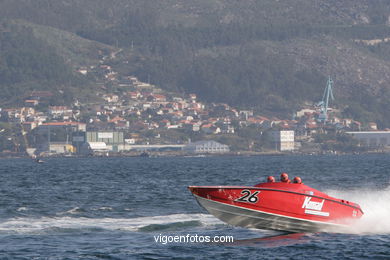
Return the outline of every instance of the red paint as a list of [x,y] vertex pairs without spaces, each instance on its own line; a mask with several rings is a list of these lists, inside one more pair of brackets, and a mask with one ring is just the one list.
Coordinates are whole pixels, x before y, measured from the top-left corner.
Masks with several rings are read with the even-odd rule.
[[[355,219],[359,218],[364,214],[359,205],[355,203],[331,197],[326,194],[321,192],[301,183],[270,182],[266,183],[261,183],[254,186],[190,186],[189,188],[192,193],[198,196],[222,203],[258,211],[301,219],[339,224],[347,224],[349,219]],[[236,201],[247,194],[244,190],[248,190],[251,195],[256,194],[257,199],[255,203],[250,202],[250,200],[244,201]],[[252,197],[251,201],[255,201],[256,199]],[[246,199],[250,198],[249,195]]]

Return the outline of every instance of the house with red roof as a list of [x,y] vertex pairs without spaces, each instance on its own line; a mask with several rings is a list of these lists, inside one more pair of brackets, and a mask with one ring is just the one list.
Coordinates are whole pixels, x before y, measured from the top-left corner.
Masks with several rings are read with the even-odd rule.
[[25,106],[28,107],[33,107],[38,105],[39,104],[39,100],[33,99],[28,99],[24,101]]
[[202,125],[201,128],[202,132],[206,133],[207,134],[217,134],[221,133],[221,129],[213,124],[209,123],[209,124]]
[[129,95],[130,99],[136,100],[142,97],[141,93],[138,91],[134,91],[132,92],[128,92],[128,97]]

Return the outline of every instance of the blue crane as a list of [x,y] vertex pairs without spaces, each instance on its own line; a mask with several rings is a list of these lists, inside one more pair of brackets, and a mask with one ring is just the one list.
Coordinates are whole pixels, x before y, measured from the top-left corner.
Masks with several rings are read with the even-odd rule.
[[319,102],[318,105],[320,108],[320,114],[318,118],[318,120],[325,123],[328,119],[327,110],[328,112],[329,99],[334,100],[333,92],[332,89],[333,81],[330,76],[329,76],[326,87],[325,88],[323,96],[322,101]]

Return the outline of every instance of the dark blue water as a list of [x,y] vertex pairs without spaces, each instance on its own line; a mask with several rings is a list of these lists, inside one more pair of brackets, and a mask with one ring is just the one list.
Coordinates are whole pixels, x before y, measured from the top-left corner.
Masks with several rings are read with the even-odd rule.
[[[47,159],[43,165],[27,159],[0,159],[0,259],[200,259],[345,259],[390,259],[390,155],[360,155],[356,156],[278,156],[244,157],[168,158],[67,158]],[[320,190],[361,204],[366,214],[360,223],[349,232],[342,234],[324,233],[288,235],[279,232],[252,230],[227,226],[202,210],[187,189],[188,185],[251,185],[265,180],[267,175],[278,175],[283,171],[288,172],[291,177],[299,175],[305,183]],[[169,243],[155,242],[155,237],[176,236],[232,236],[235,243]]]

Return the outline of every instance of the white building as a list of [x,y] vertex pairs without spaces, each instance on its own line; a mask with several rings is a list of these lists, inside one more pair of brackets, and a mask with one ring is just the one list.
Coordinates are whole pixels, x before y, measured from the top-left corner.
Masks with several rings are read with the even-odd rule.
[[87,142],[83,144],[80,151],[81,154],[89,155],[90,154],[105,154],[110,151],[109,147],[107,147],[106,143],[102,142]]
[[307,113],[309,114],[316,113],[316,110],[314,109],[309,108],[305,108],[303,109],[302,109],[296,112],[296,117],[300,118],[301,117],[305,115]]
[[280,151],[292,151],[294,150],[295,142],[295,138],[294,131],[292,130],[283,130],[279,131],[271,131],[270,133],[272,140],[272,141],[275,145],[276,148]]
[[192,153],[226,153],[230,151],[229,146],[213,141],[197,141],[199,142],[190,143],[184,147],[183,148],[184,151]]
[[360,145],[363,146],[390,146],[390,131],[363,131],[361,132],[346,132],[346,133],[351,135],[358,140]]
[[68,120],[73,117],[73,110],[66,106],[50,106],[49,109],[49,114],[54,118],[59,119],[57,118],[61,118],[64,120]]

